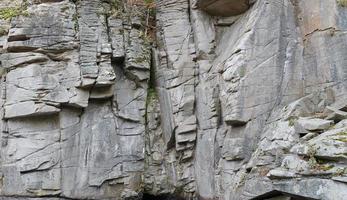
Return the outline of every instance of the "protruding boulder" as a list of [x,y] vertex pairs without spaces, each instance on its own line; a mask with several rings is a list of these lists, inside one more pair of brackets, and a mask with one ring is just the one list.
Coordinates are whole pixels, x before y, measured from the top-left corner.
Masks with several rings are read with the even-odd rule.
[[333,107],[327,106],[326,108],[326,112],[330,114],[325,118],[328,120],[335,120],[333,121],[338,122],[342,120],[347,119],[347,112],[337,109]]
[[316,118],[299,118],[297,122],[297,125],[303,127],[305,130],[312,131],[326,130],[327,129],[333,124],[333,121],[329,120],[327,120]]
[[225,17],[237,15],[241,14],[246,11],[249,7],[249,0],[198,0],[197,3],[198,8],[202,9],[203,10],[212,15]]
[[278,169],[274,169],[270,171],[267,175],[270,179],[277,179],[290,178],[294,178],[299,176],[297,175],[293,172],[287,171],[289,170]]
[[334,160],[332,161],[346,160],[347,158],[347,146],[346,148],[347,136],[346,127],[338,129],[334,129],[327,131],[312,139],[304,143],[295,145],[290,151],[290,152],[295,154],[314,157],[326,160]]

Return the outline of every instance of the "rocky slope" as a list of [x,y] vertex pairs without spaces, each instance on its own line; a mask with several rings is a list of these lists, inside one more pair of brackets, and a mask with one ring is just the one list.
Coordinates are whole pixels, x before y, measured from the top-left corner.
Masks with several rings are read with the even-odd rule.
[[0,199],[198,199],[202,200],[285,199],[316,199],[337,200],[344,199],[347,194],[347,16],[347,2],[343,0],[161,0],[154,1],[124,0],[0,0],[1,118]]

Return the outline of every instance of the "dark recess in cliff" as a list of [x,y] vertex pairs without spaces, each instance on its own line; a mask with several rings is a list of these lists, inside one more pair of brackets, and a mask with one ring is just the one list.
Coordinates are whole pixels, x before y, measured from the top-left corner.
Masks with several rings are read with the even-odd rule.
[[143,196],[142,200],[184,200],[183,198],[172,195],[162,195],[154,196],[156,195],[146,194],[147,193],[143,194]]

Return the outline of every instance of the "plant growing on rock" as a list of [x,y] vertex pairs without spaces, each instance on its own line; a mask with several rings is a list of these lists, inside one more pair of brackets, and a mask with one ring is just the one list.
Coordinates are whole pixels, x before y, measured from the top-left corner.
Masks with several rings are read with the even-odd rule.
[[28,4],[27,0],[23,0],[23,3],[13,7],[8,7],[0,8],[0,19],[7,20],[9,20],[15,17],[23,15],[23,16],[27,16],[28,14],[27,10]]
[[6,7],[8,8],[4,8],[0,9],[0,19],[7,20],[12,19],[10,18],[16,17],[22,15],[27,16],[25,15],[29,15],[28,14],[25,8],[21,7]]
[[154,0],[126,0],[126,7],[127,5],[128,9],[131,8],[131,13],[136,14],[144,18],[145,23],[144,25],[145,29],[144,32],[144,36],[149,39],[148,40],[153,41],[155,37],[155,20],[156,4]]

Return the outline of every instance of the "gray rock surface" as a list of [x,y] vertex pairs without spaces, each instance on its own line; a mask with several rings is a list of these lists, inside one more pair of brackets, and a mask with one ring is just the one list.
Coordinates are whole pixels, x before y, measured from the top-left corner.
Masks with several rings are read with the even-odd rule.
[[345,199],[347,192],[347,69],[346,51],[347,8],[337,0],[262,0],[159,0],[153,1],[122,0],[0,0],[0,129],[0,200],[43,199],[52,200],[75,199],[102,199],[129,200],[142,199],[145,194],[166,198],[210,200],[285,199],[292,197],[331,200]]

